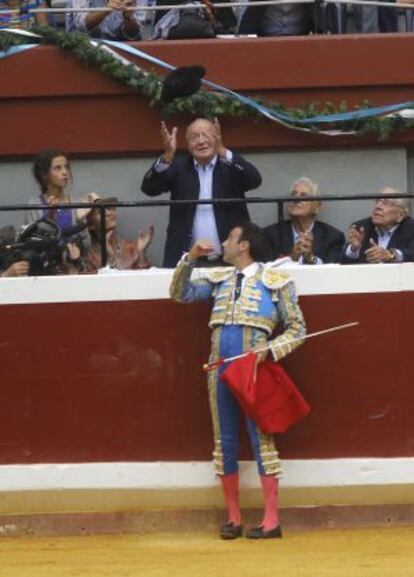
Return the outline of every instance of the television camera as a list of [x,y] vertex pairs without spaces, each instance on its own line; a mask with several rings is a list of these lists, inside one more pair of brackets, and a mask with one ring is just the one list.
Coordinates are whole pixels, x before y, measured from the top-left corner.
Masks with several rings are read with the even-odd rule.
[[83,243],[80,233],[86,228],[86,224],[76,225],[62,230],[56,222],[42,218],[25,227],[17,236],[16,242],[10,243],[0,238],[0,267],[4,270],[19,261],[29,261],[29,276],[58,274],[67,252],[66,245],[70,242],[75,243],[82,251]]

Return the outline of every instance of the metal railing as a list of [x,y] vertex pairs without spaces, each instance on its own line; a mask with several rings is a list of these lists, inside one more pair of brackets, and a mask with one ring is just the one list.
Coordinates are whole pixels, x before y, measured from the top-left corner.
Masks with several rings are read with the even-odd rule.
[[[410,3],[402,3],[378,0],[272,0],[237,0],[233,2],[211,3],[212,9],[217,10],[228,8],[269,6],[290,4],[335,4],[386,7],[397,9],[414,9],[414,2]],[[51,7],[31,8],[21,10],[17,8],[4,9],[0,9],[0,14],[13,14],[17,15],[21,13],[38,14],[80,13],[97,12],[115,12],[120,11],[107,7],[74,8],[53,6]],[[174,10],[182,10],[205,9],[207,4],[194,2],[190,3],[158,5],[143,5],[125,6],[121,11],[137,11],[150,12]]]
[[[252,2],[242,0],[233,2],[211,3],[211,6],[216,10],[227,8],[267,6],[286,4],[314,4],[316,0],[252,0]],[[142,5],[126,6],[121,10],[134,12],[139,11],[150,12],[176,10],[183,11],[187,10],[202,9],[206,9],[206,4],[194,2],[190,4],[186,3],[175,5],[176,4],[158,5]],[[32,8],[24,11],[24,13],[35,14],[40,14],[44,13],[49,14],[74,13],[105,12],[115,12],[120,11],[104,6],[102,7],[78,8],[59,7],[41,8]],[[22,12],[18,9],[1,9],[0,14],[14,14],[18,15]]]
[[[406,31],[413,31],[414,0],[410,3],[403,3],[375,0],[262,0],[237,0],[233,2],[210,3],[214,11],[229,8],[249,8],[290,4],[314,4],[315,31],[327,32],[327,8],[332,5],[335,11],[336,27],[339,34],[343,31],[341,8],[345,6],[352,6],[381,7],[404,11],[406,18]],[[73,8],[65,6],[53,6],[49,7],[31,8],[21,10],[17,8],[0,9],[0,16],[26,14],[68,14],[72,13],[111,12],[115,10],[107,7]],[[190,4],[184,2],[180,4],[169,4],[158,6],[154,4],[148,5],[142,5],[126,6],[122,11],[149,13],[154,14],[158,11],[183,10],[206,9],[206,4],[198,2]]]
[[[97,201],[93,203],[78,202],[61,205],[61,208],[67,209],[90,208],[94,210],[99,210],[100,216],[100,234],[101,264],[103,268],[107,265],[106,224],[105,214],[107,209],[116,208],[164,207],[180,206],[217,205],[222,206],[242,204],[277,204],[278,223],[284,219],[284,204],[296,200],[293,196],[284,196],[219,199],[193,200],[159,200],[105,202],[104,204]],[[302,196],[295,201],[312,201],[330,202],[374,200],[391,197],[392,199],[401,198],[414,199],[414,193],[397,193],[387,196],[382,193],[353,195],[324,195],[319,193],[318,195],[310,196]],[[41,204],[15,204],[11,205],[0,205],[0,214],[4,212],[40,210],[46,210],[49,208]]]

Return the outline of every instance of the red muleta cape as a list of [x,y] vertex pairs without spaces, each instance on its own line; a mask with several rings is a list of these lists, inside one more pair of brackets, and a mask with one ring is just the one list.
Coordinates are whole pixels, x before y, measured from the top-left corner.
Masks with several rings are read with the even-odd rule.
[[225,369],[221,376],[223,380],[233,393],[246,414],[252,418],[263,433],[283,433],[307,415],[310,411],[310,407],[286,372],[279,363],[267,359],[258,365],[256,379],[254,377],[256,361],[256,353],[251,353],[234,361]]

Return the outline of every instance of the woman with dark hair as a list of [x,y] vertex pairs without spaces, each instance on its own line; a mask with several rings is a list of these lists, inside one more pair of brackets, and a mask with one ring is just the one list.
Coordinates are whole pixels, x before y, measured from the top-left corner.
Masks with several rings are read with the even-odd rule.
[[31,204],[42,205],[38,208],[35,208],[27,212],[25,218],[25,223],[29,224],[41,218],[47,218],[56,222],[63,230],[85,220],[89,210],[82,209],[72,210],[64,207],[63,205],[70,203],[71,199],[65,190],[72,179],[70,162],[66,154],[60,150],[50,149],[42,152],[36,157],[33,166],[33,174],[40,188],[40,194],[29,201]]
[[[64,237],[66,231],[71,233],[67,235],[67,245],[68,259],[73,262],[77,262],[80,258],[82,249],[87,248],[90,244],[89,234],[86,227],[86,218],[91,209],[75,209],[65,208],[65,205],[70,203],[71,199],[66,190],[72,179],[72,173],[69,159],[63,151],[55,149],[42,151],[36,158],[33,165],[33,174],[40,188],[40,194],[30,199],[29,204],[38,205],[25,213],[25,224],[28,225],[43,218],[53,221],[61,228]],[[72,228],[79,224],[81,228],[77,231]],[[81,227],[83,223],[85,225],[83,231]]]

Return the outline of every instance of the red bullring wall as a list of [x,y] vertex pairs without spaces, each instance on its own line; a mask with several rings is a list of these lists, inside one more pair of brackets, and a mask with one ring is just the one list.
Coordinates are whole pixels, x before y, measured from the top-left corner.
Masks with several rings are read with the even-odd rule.
[[[185,41],[144,42],[137,44],[138,48],[175,66],[201,64],[206,67],[208,79],[238,91],[279,102],[287,106],[300,107],[305,104],[347,101],[349,105],[361,104],[367,99],[372,105],[391,104],[411,100],[414,81],[410,66],[395,65],[405,61],[414,48],[413,34],[370,35],[323,36],[259,39],[205,40],[191,41],[191,51]],[[31,156],[53,144],[72,155],[153,153],[159,150],[159,131],[160,111],[150,107],[145,99],[126,88],[117,86],[96,70],[81,65],[75,58],[52,47],[43,46],[0,61],[0,75],[3,80],[0,92],[0,124],[1,128],[0,157]],[[271,122],[221,118],[228,146],[243,149],[371,146],[413,143],[413,131],[401,132],[381,143],[376,136],[331,138],[290,130]],[[136,59],[139,65],[163,75],[166,71]],[[188,123],[188,117],[175,119],[181,127]]]
[[[209,350],[208,304],[180,305],[165,298],[170,272],[162,271],[156,273],[49,279],[5,279],[1,283],[13,283],[19,290],[6,290],[0,310],[3,339],[0,351],[2,382],[0,398],[0,463],[59,463],[129,461],[209,461],[211,448],[211,437],[204,375],[201,369]],[[375,283],[383,278],[377,292],[356,292],[357,267],[319,267],[298,272],[303,289],[300,299],[310,332],[356,320],[361,323],[358,327],[311,340],[287,360],[286,367],[312,406],[312,415],[277,441],[284,459],[414,456],[412,417],[414,396],[412,381],[414,370],[411,333],[414,323],[413,286],[408,290],[387,290],[389,274],[396,274],[398,266],[372,267]],[[345,284],[339,294],[313,294],[331,282]],[[154,281],[159,286],[160,298],[150,298]],[[414,265],[402,265],[412,275]],[[7,303],[25,298],[32,302]]]

